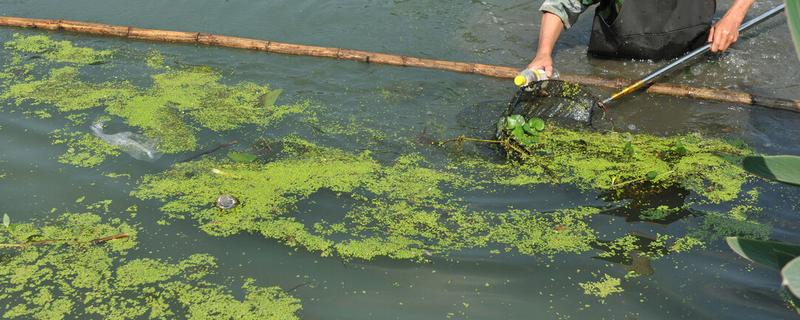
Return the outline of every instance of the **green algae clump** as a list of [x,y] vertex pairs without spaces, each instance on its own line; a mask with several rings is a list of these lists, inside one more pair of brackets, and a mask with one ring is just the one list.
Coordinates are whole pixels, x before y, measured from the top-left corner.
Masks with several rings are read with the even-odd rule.
[[112,50],[97,50],[85,47],[75,47],[70,41],[58,41],[50,39],[48,36],[42,35],[25,36],[18,34],[14,34],[12,40],[5,43],[5,48],[15,50],[18,54],[39,55],[44,59],[48,61],[63,63],[82,64],[94,64],[107,61],[112,57]]
[[613,132],[609,133],[577,131],[551,125],[539,135],[539,142],[529,148],[529,154],[519,161],[505,164],[495,164],[477,160],[467,160],[463,164],[487,175],[492,182],[507,185],[519,185],[549,183],[568,183],[585,189],[606,190],[618,190],[626,187],[646,184],[659,185],[664,187],[679,186],[695,192],[711,202],[716,203],[736,200],[749,176],[739,165],[741,158],[753,153],[745,147],[717,139],[707,138],[694,134],[670,137],[660,137],[644,134],[631,135]]
[[[215,258],[204,254],[195,254],[175,263],[146,258],[128,259],[127,255],[136,245],[136,228],[115,219],[108,223],[102,222],[99,216],[89,213],[65,213],[53,223],[41,226],[27,223],[0,229],[0,282],[5,283],[0,289],[0,304],[3,318],[46,319],[84,318],[123,319],[136,319],[144,317],[159,319],[187,318],[192,319],[269,319],[284,320],[297,319],[296,313],[300,308],[299,301],[276,287],[259,287],[251,280],[246,280],[242,286],[245,296],[239,301],[224,286],[210,282],[207,278],[216,267]],[[125,234],[129,237],[101,242],[97,240],[115,234]]]
[[624,292],[624,289],[620,287],[622,281],[618,278],[613,277],[607,274],[605,274],[601,280],[595,281],[584,282],[579,284],[584,290],[584,294],[595,296],[599,298],[604,299],[612,295]]
[[83,132],[65,132],[59,129],[51,133],[52,141],[53,144],[65,144],[68,146],[66,152],[57,158],[60,163],[69,164],[78,167],[93,167],[99,165],[108,157],[113,157],[119,155],[120,151],[118,147],[109,144],[96,137],[91,134]]
[[[104,81],[87,81],[82,78],[82,70],[87,61],[110,57],[110,52],[96,52],[92,49],[73,47],[68,41],[53,41],[45,36],[18,36],[6,43],[5,48],[15,56],[3,72],[9,80],[4,83],[0,99],[7,99],[27,112],[51,115],[53,110],[73,119],[85,119],[88,114],[97,110],[105,111],[102,117],[112,120],[116,118],[155,141],[160,152],[171,154],[197,150],[198,146],[198,134],[202,131],[222,132],[238,129],[248,125],[265,126],[275,123],[292,114],[301,114],[307,112],[308,104],[303,103],[281,106],[264,103],[264,96],[276,98],[280,90],[271,90],[268,86],[247,82],[226,85],[219,73],[206,67],[163,68],[163,62],[155,65],[151,54],[146,62],[156,73],[150,77],[152,85],[142,87],[114,78]],[[42,53],[41,58],[34,64],[22,64],[21,54]],[[78,163],[82,166],[98,165],[103,159],[98,157],[92,161],[61,161],[68,163]],[[70,141],[86,142],[86,140],[67,140],[68,148],[78,149],[85,146],[71,146]],[[21,66],[26,66],[21,76],[13,76]],[[73,158],[70,153],[62,158]],[[42,72],[32,72],[31,68]]]
[[[205,231],[212,235],[227,236],[243,232],[254,233],[327,256],[334,254],[344,258],[372,259],[379,256],[401,259],[423,260],[431,254],[445,254],[463,249],[501,246],[508,250],[530,255],[537,254],[550,255],[565,252],[579,253],[591,250],[590,244],[596,237],[585,221],[600,210],[591,208],[570,209],[549,213],[514,210],[504,213],[471,211],[447,190],[475,188],[476,183],[462,176],[433,168],[417,154],[399,156],[391,165],[384,165],[373,159],[369,153],[351,154],[338,149],[320,146],[296,137],[284,138],[281,154],[268,163],[257,162],[247,163],[208,159],[179,164],[163,174],[146,176],[133,194],[141,199],[158,199],[165,203],[161,209],[170,215],[189,215],[200,223]],[[333,193],[343,203],[342,209],[323,213],[301,213],[297,207],[313,202],[318,194]],[[221,194],[231,194],[241,201],[241,205],[224,212],[214,207],[212,202]]]

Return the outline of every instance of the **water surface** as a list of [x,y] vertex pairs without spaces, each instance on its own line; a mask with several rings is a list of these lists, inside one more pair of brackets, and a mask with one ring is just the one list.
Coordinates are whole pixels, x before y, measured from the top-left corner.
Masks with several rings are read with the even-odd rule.
[[[124,216],[123,209],[136,203],[142,229],[140,254],[152,257],[185,257],[192,253],[209,253],[220,259],[219,277],[250,277],[288,289],[308,282],[291,293],[303,301],[302,319],[440,319],[444,318],[703,319],[786,319],[793,315],[779,297],[779,274],[740,259],[721,241],[709,243],[707,249],[674,255],[653,262],[654,274],[624,282],[625,292],[602,300],[585,295],[577,283],[595,279],[591,273],[609,273],[621,278],[627,271],[625,267],[594,258],[595,253],[547,257],[510,254],[494,256],[482,251],[456,252],[424,264],[380,258],[374,261],[347,261],[294,249],[257,235],[241,235],[225,238],[207,236],[189,220],[178,220],[162,226],[159,201],[140,201],[128,195],[141,175],[163,172],[183,156],[166,156],[153,163],[138,161],[124,154],[95,168],[77,168],[56,162],[64,148],[51,145],[49,133],[65,124],[64,118],[37,119],[6,110],[0,114],[0,170],[7,175],[0,183],[0,210],[19,220],[50,215],[51,208],[75,209],[75,200],[85,195],[87,203],[108,199],[114,200],[109,216]],[[397,0],[287,1],[191,1],[1,0],[0,15],[81,20],[154,28],[207,32],[280,41],[377,51],[439,59],[523,66],[532,58],[538,29],[538,2]],[[122,59],[139,59],[155,48],[174,64],[209,66],[220,71],[227,82],[253,81],[285,90],[280,102],[309,100],[330,110],[329,118],[359,122],[387,133],[387,138],[378,142],[362,137],[319,137],[328,145],[351,151],[372,150],[378,159],[390,159],[405,152],[418,151],[440,166],[453,160],[452,150],[411,146],[405,142],[425,130],[441,137],[475,132],[475,117],[463,117],[477,107],[502,107],[514,90],[508,81],[437,71],[361,64],[313,58],[273,55],[229,49],[167,44],[0,28],[0,40],[9,41],[13,33],[46,34],[83,46],[117,49]],[[757,152],[800,154],[800,115],[760,108],[637,94],[614,106],[615,118],[641,132],[663,135],[699,131],[709,135],[745,139]],[[663,81],[740,90],[768,96],[799,99],[800,71],[783,17],[777,17],[743,36],[728,53],[707,58]],[[500,211],[510,206],[544,211],[581,205],[604,205],[593,192],[563,185],[499,189],[494,193],[461,194],[473,208]],[[591,19],[588,13],[559,43],[555,59],[560,72],[637,78],[660,65],[649,61],[604,61],[585,57]],[[759,203],[765,210],[758,220],[773,225],[772,238],[800,243],[797,221],[799,190],[757,181],[748,187],[762,187]],[[628,233],[679,233],[697,220],[689,218],[667,225],[626,221],[620,216],[606,215],[592,220],[593,226],[609,239]],[[262,130],[238,130],[226,135],[202,134],[200,143],[207,147],[232,139],[247,141],[262,135],[277,137],[308,128],[297,124]],[[341,206],[333,195],[320,194],[314,207],[297,209],[324,212]],[[149,75],[133,67],[118,76],[135,83],[148,83]],[[756,2],[751,16],[780,3],[773,0]],[[131,178],[107,178],[106,172],[129,173]],[[719,1],[719,16],[732,1]],[[706,210],[726,210],[711,206]]]

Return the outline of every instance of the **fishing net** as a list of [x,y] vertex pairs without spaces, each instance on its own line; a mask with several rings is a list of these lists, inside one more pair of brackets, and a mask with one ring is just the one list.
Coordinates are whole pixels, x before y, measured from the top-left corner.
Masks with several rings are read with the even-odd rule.
[[547,121],[554,121],[560,125],[572,127],[591,127],[595,129],[606,128],[612,122],[606,112],[605,108],[594,95],[577,84],[559,80],[547,80],[535,82],[521,88],[511,101],[505,114],[507,116],[520,115],[527,119],[535,117],[541,118]]
[[496,133],[497,143],[501,144],[507,155],[526,157],[532,155],[530,148],[535,148],[539,141],[540,132],[544,131],[546,122],[550,126],[558,126],[577,130],[584,129],[605,131],[613,129],[613,124],[603,105],[592,93],[587,91],[577,84],[558,80],[547,80],[532,83],[521,88],[515,95],[509,104],[502,118],[497,122]]

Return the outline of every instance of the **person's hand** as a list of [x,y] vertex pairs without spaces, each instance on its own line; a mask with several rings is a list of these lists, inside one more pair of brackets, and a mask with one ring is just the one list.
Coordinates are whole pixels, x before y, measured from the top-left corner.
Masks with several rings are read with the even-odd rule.
[[548,78],[552,77],[553,73],[553,61],[551,55],[538,55],[533,59],[533,60],[528,66],[529,69],[536,70],[544,70]]
[[726,14],[723,18],[718,21],[710,30],[708,41],[711,45],[711,52],[724,52],[734,43],[738,40],[739,32],[738,30],[743,19],[730,15]]

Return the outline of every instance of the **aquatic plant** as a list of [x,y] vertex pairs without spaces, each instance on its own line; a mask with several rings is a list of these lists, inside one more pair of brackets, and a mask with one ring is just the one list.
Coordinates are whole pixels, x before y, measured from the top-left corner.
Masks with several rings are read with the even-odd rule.
[[601,280],[595,281],[583,282],[579,284],[584,290],[586,295],[592,295],[602,299],[604,299],[612,295],[624,292],[624,289],[620,288],[621,280],[612,276],[605,274]]
[[58,129],[51,133],[52,143],[56,145],[63,144],[67,144],[67,150],[58,159],[59,162],[72,165],[79,167],[92,167],[101,164],[106,158],[116,156],[120,154],[119,148],[113,145],[106,143],[89,133],[83,132],[71,132]]
[[[431,254],[444,254],[462,249],[498,246],[525,254],[540,254],[549,255],[564,252],[580,253],[591,249],[590,244],[596,236],[585,220],[599,211],[593,208],[577,208],[548,213],[513,210],[501,214],[470,211],[446,189],[472,189],[476,183],[460,175],[432,168],[417,154],[401,156],[392,165],[382,165],[372,158],[369,153],[352,154],[333,148],[319,146],[297,137],[283,139],[282,151],[267,163],[207,159],[177,165],[165,173],[145,177],[133,195],[143,199],[158,199],[164,201],[163,211],[173,215],[189,215],[200,223],[205,231],[213,235],[226,236],[242,232],[252,232],[324,255],[336,254],[345,258],[371,259],[378,256],[420,260]],[[347,203],[341,213],[329,211],[316,220],[296,210],[303,203],[310,202],[314,194],[331,192]],[[224,212],[214,207],[212,202],[221,194],[231,194],[241,201],[241,205]]]
[[792,37],[797,53],[799,60],[800,58],[800,1],[796,0],[786,0],[787,20],[791,31]]
[[[787,289],[786,302],[800,314],[800,257],[800,246],[776,241],[764,241],[768,236],[755,237],[749,234],[744,237],[728,237],[726,240],[729,247],[740,256],[751,261],[780,271],[783,278],[782,286]],[[776,181],[795,186],[800,186],[800,157],[784,155],[780,156],[752,156],[745,159],[743,165],[746,170],[763,178]],[[741,216],[740,211],[753,208],[740,206],[734,209],[732,217]]]
[[94,64],[106,62],[112,58],[113,51],[109,50],[97,50],[85,47],[75,47],[70,41],[55,41],[44,35],[39,35],[25,36],[18,34],[14,34],[12,40],[5,43],[5,48],[13,50],[17,55],[24,54],[26,57],[36,59],[40,58],[49,62],[53,62],[77,64]]
[[183,260],[174,262],[146,258],[132,259],[127,257],[136,246],[137,229],[114,218],[108,224],[92,213],[65,213],[56,220],[46,224],[16,223],[0,230],[0,298],[2,318],[53,319],[97,317],[107,319],[134,319],[144,317],[159,319],[183,318],[194,319],[297,319],[296,313],[300,308],[299,301],[276,287],[260,287],[251,279],[245,281],[241,289],[246,293],[242,299],[235,298],[225,286],[214,283],[207,279],[216,267],[215,258],[205,254],[194,254]]
[[779,155],[775,156],[754,156],[746,157],[743,161],[743,168],[753,174],[769,180],[777,181],[791,185],[800,186],[800,157],[787,155]]
[[[676,185],[692,191],[714,203],[729,201],[737,198],[749,176],[739,165],[743,157],[752,154],[747,147],[717,139],[704,137],[698,134],[667,137],[660,137],[644,134],[631,134],[578,131],[556,126],[548,126],[547,130],[537,131],[536,141],[526,144],[503,143],[508,151],[520,157],[519,161],[501,164],[494,164],[483,161],[467,161],[465,165],[483,173],[496,184],[519,185],[550,183],[570,183],[586,189],[605,190],[620,190],[628,186],[645,184],[659,185],[665,188]],[[513,131],[507,136],[514,137]]]
[[[399,154],[392,161],[378,160],[368,152],[355,153],[323,146],[292,136],[281,139],[274,150],[270,142],[263,153],[229,152],[226,156],[198,158],[193,156],[165,172],[144,177],[132,195],[164,202],[162,211],[172,216],[190,216],[209,234],[217,236],[253,233],[326,256],[368,260],[383,257],[421,261],[467,249],[486,249],[497,253],[504,251],[527,255],[579,254],[598,249],[600,258],[618,261],[639,275],[651,272],[650,260],[704,246],[705,242],[729,235],[745,235],[757,238],[769,237],[769,227],[752,220],[750,207],[728,213],[710,213],[702,215],[699,225],[682,236],[657,235],[654,240],[625,236],[604,241],[590,225],[591,217],[604,212],[596,208],[580,207],[544,212],[509,208],[498,212],[475,211],[457,192],[494,192],[497,186],[519,186],[535,184],[573,184],[585,190],[618,193],[688,189],[706,201],[717,203],[737,200],[748,177],[737,163],[751,152],[744,146],[695,134],[670,137],[577,131],[545,123],[541,118],[523,119],[511,116],[500,122],[508,134],[504,144],[522,156],[500,164],[481,158],[460,159],[444,168],[434,166],[418,153]],[[197,135],[204,130],[218,132],[274,123],[288,115],[312,113],[308,104],[275,106],[281,91],[252,83],[226,84],[220,74],[206,67],[174,68],[155,50],[143,62],[154,72],[149,87],[115,79],[94,82],[85,80],[82,68],[107,55],[79,49],[45,38],[15,37],[16,44],[6,46],[12,57],[0,75],[4,80],[1,96],[33,116],[63,115],[70,123],[52,134],[54,144],[67,144],[67,151],[58,161],[88,168],[120,154],[121,150],[87,133],[89,114],[102,113],[99,121],[118,120],[158,142],[159,149],[167,154],[197,150]],[[305,118],[316,134],[383,140],[388,133],[363,126],[351,119],[350,124],[324,124],[311,115]],[[656,204],[636,214],[641,220],[658,221],[682,218],[691,204],[672,207]],[[164,278],[185,280],[180,264],[144,259],[129,267],[153,269]],[[621,279],[607,279],[582,284],[587,293],[604,297],[620,291]],[[319,196],[336,196],[342,209],[311,210]],[[219,195],[233,195],[240,203],[227,211],[214,206]],[[38,52],[39,59],[25,60],[27,52]],[[64,59],[58,50],[77,52]],[[566,86],[564,94],[575,94]]]
[[[110,57],[110,52],[74,47],[66,41],[54,41],[45,36],[24,36],[16,35],[13,40],[6,43],[5,48],[16,57],[5,66],[3,73],[10,78],[3,86],[0,99],[10,99],[18,106],[25,104],[26,110],[53,111],[77,118],[93,109],[102,109],[110,119],[119,118],[127,125],[138,129],[147,137],[156,141],[159,151],[170,154],[196,150],[198,145],[196,135],[201,130],[220,132],[236,129],[246,125],[268,125],[278,121],[291,114],[304,112],[307,108],[306,104],[275,106],[280,90],[271,90],[268,86],[245,82],[232,85],[224,84],[219,73],[204,67],[172,68],[161,68],[157,59],[150,56],[147,62],[157,73],[152,76],[152,85],[148,87],[137,87],[126,81],[111,80],[99,82],[91,82],[81,79],[81,68],[93,60]],[[14,76],[16,70],[24,65],[21,54],[42,53],[41,58],[32,67],[46,70],[42,76],[36,76],[27,70],[19,76]],[[106,157],[116,155],[108,152],[94,153],[91,161],[74,157],[75,152],[62,157],[62,162],[83,166],[97,165]],[[90,149],[97,150],[102,148],[99,141],[90,139],[61,141],[74,150]],[[72,141],[82,143],[74,146]]]

